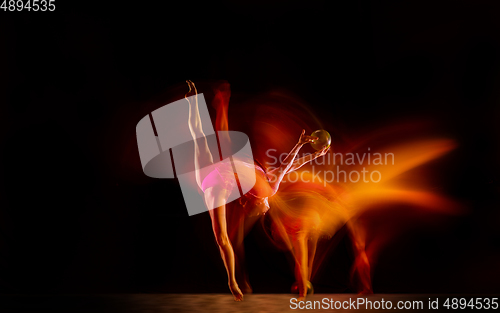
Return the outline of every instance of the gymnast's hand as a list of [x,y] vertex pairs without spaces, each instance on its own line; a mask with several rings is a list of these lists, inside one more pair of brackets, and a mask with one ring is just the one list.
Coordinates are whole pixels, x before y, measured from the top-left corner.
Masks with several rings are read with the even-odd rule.
[[317,158],[324,155],[329,151],[330,147],[331,146],[327,146],[313,153],[314,156],[313,159]]
[[305,135],[305,130],[303,130],[299,139],[298,144],[299,145],[305,145],[303,144],[314,142],[312,141],[317,140],[320,138],[316,137]]

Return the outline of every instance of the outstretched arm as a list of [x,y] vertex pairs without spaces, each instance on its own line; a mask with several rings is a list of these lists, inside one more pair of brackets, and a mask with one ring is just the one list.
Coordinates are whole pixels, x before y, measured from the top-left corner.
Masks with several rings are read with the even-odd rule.
[[329,151],[330,147],[328,146],[329,147],[324,147],[324,148],[313,153],[297,159],[293,162],[292,166],[288,169],[287,174],[294,171],[298,169],[309,162],[315,159],[324,155]]
[[270,177],[270,183],[272,188],[276,191],[285,174],[287,174],[290,169],[293,165],[296,156],[300,149],[304,144],[312,142],[318,139],[317,137],[313,137],[311,136],[305,135],[305,130],[303,130],[300,137],[298,142],[283,161],[280,166],[272,170],[267,173]]

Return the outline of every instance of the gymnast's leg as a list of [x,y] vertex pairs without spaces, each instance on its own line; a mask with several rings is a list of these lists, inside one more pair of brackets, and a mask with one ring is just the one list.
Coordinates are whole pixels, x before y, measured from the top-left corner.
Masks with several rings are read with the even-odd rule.
[[[243,295],[238,286],[235,275],[235,258],[232,246],[227,233],[226,210],[226,206],[222,205],[209,211],[212,221],[212,225],[214,233],[228,276],[228,284],[236,302],[243,300]],[[216,186],[205,189],[205,199],[207,206],[212,207],[215,201],[226,200],[231,191],[221,186]]]
[[[240,290],[245,294],[253,293],[251,288],[246,270],[244,239],[248,231],[248,227],[253,226],[248,224],[249,218],[246,216],[247,212],[244,208],[238,208],[226,213],[229,238],[232,245],[235,256],[235,274]],[[253,222],[252,218],[251,222]]]
[[308,241],[308,281],[311,281],[314,260],[316,253],[317,247],[317,243],[319,239],[319,235],[317,233],[313,233]]
[[355,258],[351,273],[352,278],[357,272],[360,280],[360,287],[358,292],[362,294],[369,294],[373,293],[372,286],[371,277],[371,273],[369,260],[365,250],[366,240],[366,231],[361,227],[354,221],[350,221],[347,223],[350,239],[351,237]]
[[296,237],[292,242],[293,248],[293,253],[295,260],[295,275],[297,283],[298,283],[299,297],[296,301],[302,301],[305,299],[307,292],[307,285],[309,272],[308,265],[308,251],[307,238],[305,233],[299,233]]
[[[226,208],[225,204],[214,209],[214,203],[225,203],[231,192],[231,190],[222,185],[218,185],[208,188],[204,192],[205,202],[209,211],[212,222],[213,231],[228,275],[228,284],[236,302],[243,300],[243,295],[238,286],[235,276],[235,259],[233,249],[228,237],[226,217]],[[202,166],[213,164],[213,158],[208,145],[203,129],[198,107],[197,91],[193,82],[188,80],[189,91],[186,95],[186,98],[189,103],[189,127],[195,146],[195,164],[196,180],[199,186],[202,186],[202,181],[201,172]],[[195,95],[194,99],[189,97]]]
[[195,154],[195,165],[196,181],[201,188],[202,179],[201,174],[201,169],[205,166],[213,164],[213,158],[205,135],[203,131],[201,118],[199,113],[197,91],[193,82],[187,79],[189,90],[185,97],[189,104],[189,114],[188,125],[194,142]]

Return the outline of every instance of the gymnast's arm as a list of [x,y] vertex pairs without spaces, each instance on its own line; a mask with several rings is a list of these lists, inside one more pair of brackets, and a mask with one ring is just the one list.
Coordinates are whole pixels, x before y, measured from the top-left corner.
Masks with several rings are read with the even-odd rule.
[[315,152],[316,153],[309,154],[303,157],[296,159],[286,173],[287,174],[294,171],[298,169],[309,162],[315,159],[324,155],[329,151],[330,147],[328,146],[329,147],[324,147],[324,148]]
[[272,183],[280,183],[284,175],[289,172],[290,169],[294,163],[294,160],[297,154],[300,149],[304,144],[312,142],[318,139],[317,137],[313,137],[311,136],[305,135],[305,130],[303,130],[300,137],[298,142],[283,161],[280,166],[267,172],[268,176],[272,177]]

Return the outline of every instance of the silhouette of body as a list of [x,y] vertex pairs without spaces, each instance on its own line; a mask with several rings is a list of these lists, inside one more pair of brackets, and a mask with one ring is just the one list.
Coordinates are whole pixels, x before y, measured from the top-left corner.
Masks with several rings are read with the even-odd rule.
[[[226,204],[213,208],[214,204],[225,203],[235,186],[230,178],[233,174],[227,163],[221,162],[215,165],[215,169],[209,173],[203,172],[201,164],[214,164],[213,158],[202,127],[198,106],[197,91],[193,81],[187,80],[189,90],[185,97],[189,104],[189,127],[195,146],[195,157],[196,181],[204,193],[204,197],[212,222],[212,227],[228,277],[228,284],[236,302],[243,300],[243,294],[238,285],[235,273],[236,262],[233,247],[228,234],[228,224],[226,218]],[[327,153],[329,146],[312,154],[296,159],[296,155],[303,145],[317,139],[316,137],[307,136],[303,130],[298,142],[279,166],[267,172],[261,166],[255,166],[256,182],[255,187],[245,195],[245,206],[250,208],[247,213],[264,212],[269,208],[267,199],[276,193],[283,178],[286,174],[298,169],[305,164]],[[245,290],[249,289],[248,281],[244,278]],[[245,233],[243,221],[239,234]],[[195,140],[202,137],[206,140]],[[240,252],[242,247],[238,245]]]

